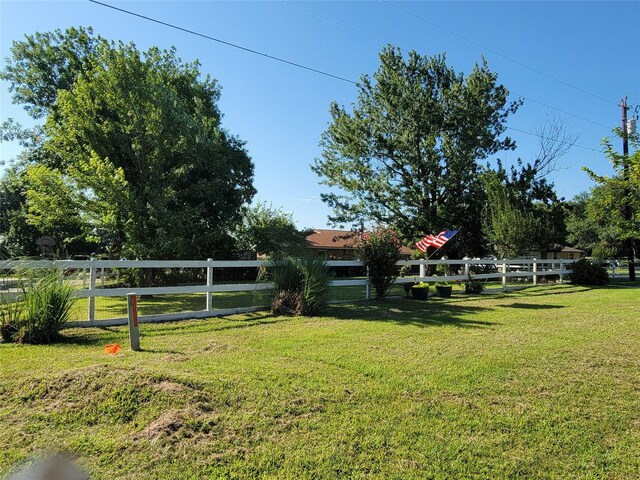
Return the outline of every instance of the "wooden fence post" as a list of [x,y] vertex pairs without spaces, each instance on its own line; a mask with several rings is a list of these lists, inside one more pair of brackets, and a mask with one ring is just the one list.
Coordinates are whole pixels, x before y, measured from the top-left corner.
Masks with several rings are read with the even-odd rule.
[[419,276],[421,277],[425,277],[426,275],[426,261],[425,259],[421,259],[420,262],[421,262],[419,266]]
[[[90,260],[89,277],[89,291],[91,292],[96,289],[96,267],[95,265],[96,259],[92,257]],[[92,326],[95,320],[95,297],[91,295],[88,299],[88,320]]]
[[533,285],[537,285],[537,262],[536,258],[533,258],[532,268],[533,272]]
[[128,322],[129,332],[130,346],[133,351],[139,351],[140,349],[139,329],[138,322],[137,300],[137,296],[134,292],[127,295],[128,311]]
[[[206,283],[209,288],[213,285],[213,267],[209,265],[206,269]],[[206,296],[206,310],[211,312],[212,308],[212,291],[207,291]],[[211,258],[207,258],[207,262],[211,263],[214,260]]]

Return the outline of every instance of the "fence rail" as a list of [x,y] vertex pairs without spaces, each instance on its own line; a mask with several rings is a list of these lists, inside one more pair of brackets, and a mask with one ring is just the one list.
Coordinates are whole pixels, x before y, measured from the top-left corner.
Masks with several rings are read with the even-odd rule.
[[[273,285],[266,283],[213,283],[213,269],[246,268],[257,268],[270,265],[268,261],[175,260],[92,260],[38,260],[26,261],[14,260],[0,261],[0,271],[55,268],[66,271],[79,271],[88,273],[88,282],[75,293],[80,298],[88,298],[87,322],[73,322],[72,326],[115,325],[126,323],[126,318],[95,320],[95,299],[101,297],[124,297],[128,294],[147,295],[188,294],[201,293],[206,295],[206,310],[142,316],[141,321],[165,321],[189,318],[201,318],[226,314],[254,311],[265,307],[249,307],[229,309],[214,309],[212,299],[213,293],[256,291],[267,289]],[[418,268],[420,273],[397,278],[396,285],[417,282],[466,281],[474,267],[495,268],[495,273],[472,273],[473,278],[479,280],[501,279],[501,288],[506,288],[508,278],[531,278],[533,285],[537,284],[540,277],[555,276],[560,280],[572,271],[567,267],[575,260],[545,259],[512,259],[506,260],[475,259],[447,260],[412,260],[396,262],[399,267],[407,265]],[[104,285],[105,271],[113,269],[206,269],[206,283],[199,285],[152,287],[109,288]],[[369,277],[360,279],[333,279],[330,285],[334,287],[363,286],[366,299],[370,296]],[[367,268],[363,261],[332,260],[326,262],[329,268],[342,267]],[[442,265],[461,271],[455,274],[443,275],[427,275],[428,267]],[[102,279],[102,285],[98,286],[98,278]]]

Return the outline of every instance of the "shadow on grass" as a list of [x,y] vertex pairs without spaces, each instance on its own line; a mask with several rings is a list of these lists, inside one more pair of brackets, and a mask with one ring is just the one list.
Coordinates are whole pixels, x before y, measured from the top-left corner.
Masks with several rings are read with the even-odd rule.
[[410,325],[422,327],[439,326],[452,326],[460,328],[481,328],[498,324],[494,322],[474,320],[473,315],[492,310],[492,308],[462,305],[457,302],[443,302],[431,300],[423,301],[400,299],[391,299],[363,304],[352,304],[336,305],[329,308],[327,313],[336,319],[392,322],[402,325]]
[[251,317],[240,320],[233,317],[220,317],[211,319],[193,320],[170,323],[153,324],[149,323],[141,325],[141,334],[148,337],[182,334],[193,334],[212,333],[230,330],[248,328],[263,325],[274,324],[289,321],[291,317],[275,317],[266,312],[262,312],[254,314],[243,314]]
[[513,303],[506,305],[501,305],[502,308],[507,308],[528,309],[532,310],[545,309],[555,309],[566,308],[562,305],[558,305],[542,304],[536,303],[532,304],[520,303]]
[[[229,330],[247,328],[263,325],[274,324],[290,320],[290,317],[273,317],[267,312],[258,312],[249,314],[243,314],[241,320],[234,316],[228,317],[219,317],[203,319],[194,319],[172,322],[140,323],[140,334],[144,337],[159,337],[180,334],[193,335],[219,332]],[[128,339],[127,326],[117,327],[95,327],[79,328],[71,330],[64,330],[56,344],[93,345],[102,345]]]
[[55,344],[64,345],[73,345],[94,346],[103,345],[116,342],[117,341],[122,341],[124,330],[120,331],[108,329],[99,328],[100,331],[87,331],[84,329],[76,329],[69,335],[70,330],[63,330]]

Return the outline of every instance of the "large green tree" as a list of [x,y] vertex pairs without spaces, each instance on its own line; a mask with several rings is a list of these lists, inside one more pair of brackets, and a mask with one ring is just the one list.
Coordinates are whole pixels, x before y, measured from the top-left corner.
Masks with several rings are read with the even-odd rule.
[[616,129],[617,135],[629,142],[634,150],[633,154],[626,154],[617,152],[609,138],[603,140],[606,154],[614,169],[614,174],[610,176],[599,175],[587,168],[585,169],[593,180],[597,183],[598,201],[590,203],[591,214],[594,218],[601,219],[606,218],[614,238],[625,246],[630,265],[630,274],[635,271],[633,264],[640,241],[640,135],[623,133],[620,129]]
[[[2,77],[10,82],[15,101],[23,104],[34,117],[45,117],[41,164],[60,175],[65,184],[73,188],[76,201],[92,233],[109,237],[109,243],[123,255],[138,258],[192,258],[229,255],[233,249],[232,231],[241,218],[241,207],[253,197],[253,166],[242,141],[225,130],[221,124],[221,114],[217,106],[221,90],[216,81],[207,76],[203,79],[198,62],[183,63],[173,50],[166,51],[153,48],[141,53],[133,44],[113,43],[92,35],[91,29],[70,29],[64,32],[36,34],[14,44]],[[34,190],[31,196],[41,202],[30,202],[32,219],[42,223],[52,221],[57,212],[42,207],[44,197]]]
[[485,212],[485,230],[490,244],[500,258],[510,258],[520,255],[552,250],[564,244],[566,239],[565,210],[564,203],[557,198],[552,185],[540,173],[551,158],[542,148],[539,156],[531,163],[524,164],[519,158],[517,164],[506,169],[499,160],[495,168],[487,167],[481,176],[487,196]]
[[623,251],[623,242],[618,239],[618,233],[612,216],[602,208],[610,194],[601,186],[597,186],[586,192],[582,192],[566,203],[566,215],[567,237],[569,244],[585,251],[588,256],[604,259],[617,258]]
[[380,54],[380,67],[371,77],[363,75],[358,85],[358,100],[349,110],[333,102],[330,107],[331,122],[321,139],[322,158],[316,160],[312,168],[322,179],[322,183],[335,189],[321,197],[333,209],[332,222],[341,223],[365,221],[393,226],[406,241],[414,241],[428,232],[457,227],[462,230],[456,242],[461,253],[480,254],[484,248],[482,229],[482,211],[485,195],[479,176],[480,168],[478,161],[498,152],[515,148],[514,142],[508,137],[503,137],[507,117],[518,109],[519,101],[508,103],[508,90],[497,82],[497,75],[491,71],[484,60],[465,76],[447,65],[444,55],[423,56],[411,51],[406,58],[399,49],[388,46]]
[[258,202],[245,210],[242,221],[239,225],[235,233],[238,248],[242,250],[253,250],[259,254],[274,255],[297,255],[302,254],[307,245],[306,237],[313,231],[304,229],[300,231],[296,226],[291,215],[264,202]]

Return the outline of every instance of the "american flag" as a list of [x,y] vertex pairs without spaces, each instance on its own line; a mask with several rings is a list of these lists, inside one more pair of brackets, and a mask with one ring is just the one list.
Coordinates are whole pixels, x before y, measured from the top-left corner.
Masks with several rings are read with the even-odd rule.
[[426,235],[423,239],[416,243],[416,248],[422,252],[425,252],[429,246],[433,246],[437,248],[440,248],[459,231],[457,230],[442,230],[439,234],[435,236],[431,235]]

